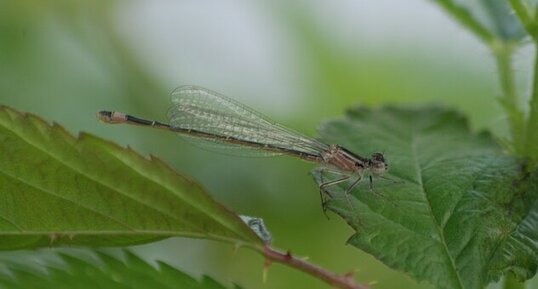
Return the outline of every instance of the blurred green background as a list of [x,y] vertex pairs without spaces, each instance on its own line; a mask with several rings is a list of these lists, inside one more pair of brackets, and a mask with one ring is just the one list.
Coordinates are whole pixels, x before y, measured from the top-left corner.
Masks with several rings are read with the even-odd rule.
[[[326,219],[320,207],[317,187],[308,174],[313,165],[290,158],[239,158],[203,151],[168,133],[133,127],[102,125],[95,119],[95,112],[102,109],[126,111],[150,118],[165,120],[169,92],[179,85],[197,84],[230,96],[293,128],[311,135],[316,135],[316,127],[323,119],[340,116],[348,106],[396,104],[410,106],[435,103],[456,108],[468,115],[473,130],[491,129],[499,136],[507,136],[506,119],[495,99],[499,94],[495,64],[487,48],[446,15],[430,1],[409,0],[402,6],[398,0],[292,1],[174,1],[170,0],[136,1],[84,1],[0,0],[0,102],[62,124],[72,132],[86,131],[134,148],[144,154],[153,154],[165,160],[180,172],[201,182],[215,198],[242,214],[262,217],[272,232],[275,246],[292,251],[337,272],[357,269],[357,279],[364,282],[377,281],[375,288],[430,288],[386,267],[367,254],[344,244],[353,231],[336,216]],[[266,283],[262,281],[263,258],[245,248],[235,253],[232,246],[208,241],[175,238],[134,248],[137,252],[149,260],[164,260],[194,275],[207,274],[222,282],[235,282],[247,288],[329,288],[325,284],[294,270],[278,265],[271,266]],[[523,47],[515,56],[519,87],[525,87],[530,47]]]

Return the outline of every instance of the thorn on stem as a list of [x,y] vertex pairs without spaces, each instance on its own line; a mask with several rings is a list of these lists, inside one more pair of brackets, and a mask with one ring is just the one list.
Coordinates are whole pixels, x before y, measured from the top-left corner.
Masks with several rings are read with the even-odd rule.
[[290,251],[288,250],[286,253],[286,258],[287,260],[291,260],[292,259],[292,255]]
[[241,244],[237,243],[235,243],[233,249],[232,255],[236,255],[240,248],[241,248]]
[[268,259],[265,259],[263,269],[262,277],[263,283],[266,283],[267,279],[268,270],[271,265],[272,265],[272,261]]
[[54,242],[58,239],[58,234],[54,233],[50,233],[52,234],[49,234],[49,246],[52,246]]
[[356,273],[357,273],[361,270],[357,268],[354,269],[344,274],[344,277],[348,279],[352,279]]

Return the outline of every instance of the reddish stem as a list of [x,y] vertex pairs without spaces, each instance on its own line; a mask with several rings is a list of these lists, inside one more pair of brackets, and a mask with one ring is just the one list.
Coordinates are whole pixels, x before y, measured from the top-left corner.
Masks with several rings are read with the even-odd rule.
[[266,258],[271,261],[281,263],[300,270],[320,279],[334,287],[342,289],[368,289],[368,285],[361,284],[354,281],[351,273],[340,275],[329,271],[317,265],[305,261],[292,255],[289,251],[285,253],[277,250],[267,245],[263,249],[263,253]]

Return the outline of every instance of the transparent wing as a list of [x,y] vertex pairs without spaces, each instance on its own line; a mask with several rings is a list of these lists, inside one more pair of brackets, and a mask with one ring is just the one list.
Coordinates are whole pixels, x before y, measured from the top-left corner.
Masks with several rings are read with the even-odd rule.
[[198,137],[191,136],[187,134],[177,134],[181,139],[203,150],[212,152],[216,152],[220,154],[233,156],[248,157],[267,157],[278,156],[284,154],[283,152],[263,150],[261,150],[258,148],[242,146],[241,145],[226,143],[227,142],[211,139],[206,139]]
[[257,112],[225,96],[203,88],[194,86],[182,86],[172,92],[172,105],[168,112],[171,127],[187,130],[202,132],[207,134],[203,139],[217,144],[224,148],[245,147],[264,148],[275,153],[284,153],[288,151],[300,152],[312,155],[319,155],[323,151],[327,149],[327,145],[276,123]]

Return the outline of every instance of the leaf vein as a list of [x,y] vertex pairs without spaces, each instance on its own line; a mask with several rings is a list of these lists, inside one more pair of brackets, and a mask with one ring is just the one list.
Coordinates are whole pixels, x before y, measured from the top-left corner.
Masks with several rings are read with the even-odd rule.
[[418,159],[417,150],[417,141],[418,137],[413,130],[413,132],[411,135],[411,153],[414,164],[417,177],[417,181],[419,182],[419,188],[424,197],[426,201],[432,218],[438,232],[438,234],[441,239],[441,243],[444,251],[451,263],[451,268],[457,279],[459,287],[463,289],[464,288],[463,283],[460,276],[457,271],[454,259],[452,257],[447,246],[443,231],[438,221],[435,217],[433,213],[432,206],[427,193],[424,186],[422,173],[421,170],[421,166]]
[[[212,215],[202,208],[196,205],[184,198],[183,201],[191,207],[197,210],[225,228],[230,229],[230,231],[238,237],[242,239],[242,236],[238,235],[235,231],[234,229],[229,227],[228,224],[224,223],[218,218],[214,218]],[[130,166],[126,163],[120,158],[119,158],[114,154],[109,154],[113,157],[129,168],[131,170],[140,176],[150,181],[163,189],[172,191],[167,187],[155,180],[148,176],[143,174],[136,170],[131,166]],[[195,228],[197,227],[195,224]]]
[[[64,197],[56,194],[46,189],[31,183],[30,183],[23,179],[15,177],[3,171],[0,171],[0,173],[14,180],[36,189],[56,198],[72,203],[80,207],[88,210],[113,221],[122,226],[131,230],[135,229],[126,224],[108,215],[103,214],[103,213],[98,211],[93,208],[85,206],[80,203],[74,201]],[[16,227],[20,228],[22,227],[18,226]]]

